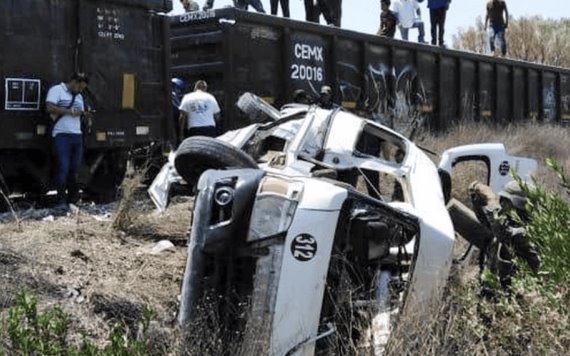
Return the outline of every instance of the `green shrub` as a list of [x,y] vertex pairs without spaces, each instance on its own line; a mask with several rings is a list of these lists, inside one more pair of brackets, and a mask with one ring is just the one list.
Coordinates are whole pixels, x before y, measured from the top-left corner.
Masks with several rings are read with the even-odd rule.
[[[531,221],[527,226],[527,237],[538,246],[541,258],[541,263],[539,276],[537,281],[528,273],[521,273],[522,283],[528,287],[541,287],[538,289],[550,293],[555,292],[564,301],[569,302],[567,286],[570,280],[570,205],[567,198],[556,192],[548,192],[535,182],[536,188],[531,190],[522,185],[528,197],[527,212]],[[559,176],[560,184],[570,196],[570,182],[567,175],[559,164],[551,159],[547,159],[546,164]]]
[[[70,324],[69,319],[60,306],[56,306],[43,313],[39,313],[37,307],[37,296],[26,290],[22,290],[16,296],[14,305],[8,310],[7,315],[0,324],[0,338],[4,351],[0,350],[0,356],[5,352],[9,354],[34,355],[63,355],[67,356],[82,355],[104,355],[115,356],[150,355],[149,343],[143,338],[131,338],[124,325],[118,323],[111,331],[108,338],[109,344],[103,348],[99,348],[85,338],[79,347],[67,344],[67,338]],[[153,312],[146,307],[142,320],[138,322],[142,328],[142,335],[146,334]]]

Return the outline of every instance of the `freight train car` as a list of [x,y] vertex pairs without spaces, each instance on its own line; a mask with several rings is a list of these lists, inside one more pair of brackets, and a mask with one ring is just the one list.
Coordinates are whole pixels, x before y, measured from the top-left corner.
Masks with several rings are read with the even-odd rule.
[[470,53],[392,39],[335,28],[232,9],[222,9],[212,11],[189,13],[171,18],[172,74],[192,82],[197,79],[206,79],[222,105],[225,116],[224,129],[240,127],[246,123],[246,119],[235,106],[236,100],[242,92],[252,91],[278,107],[292,99],[292,93],[297,89],[303,89],[316,96],[322,84],[333,87],[336,101],[347,109],[386,119],[399,116],[421,116],[436,130],[446,129],[453,121],[466,119],[508,122],[529,119],[558,122],[570,122],[570,70]]
[[30,192],[43,193],[49,189],[53,167],[49,134],[50,120],[45,110],[45,95],[51,86],[67,80],[74,71],[85,72],[90,78],[88,90],[84,95],[86,103],[95,111],[92,129],[83,134],[86,146],[85,163],[82,178],[85,189],[99,193],[112,191],[122,178],[125,167],[127,153],[130,149],[161,141],[167,134],[170,115],[169,79],[168,18],[162,14],[172,9],[172,0],[19,0],[15,1],[0,1],[0,80],[4,81],[0,87],[0,168],[2,189],[8,192]]

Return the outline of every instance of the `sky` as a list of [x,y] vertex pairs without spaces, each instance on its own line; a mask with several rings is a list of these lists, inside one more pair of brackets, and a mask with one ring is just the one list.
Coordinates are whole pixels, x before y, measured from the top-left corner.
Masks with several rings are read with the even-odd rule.
[[[342,27],[360,32],[371,33],[376,33],[379,26],[380,0],[343,0],[343,6]],[[452,0],[447,16],[445,40],[448,45],[452,45],[452,35],[457,33],[460,29],[475,25],[477,16],[484,18],[486,0]],[[510,15],[514,17],[540,15],[546,18],[553,18],[570,17],[570,0],[506,0],[507,5]],[[291,18],[304,21],[304,9],[303,0],[290,0]],[[430,40],[429,12],[427,8],[427,0],[424,0],[420,5],[426,28],[426,41]],[[232,4],[232,0],[215,0],[215,8],[224,7]],[[179,0],[173,0],[174,6],[173,14],[183,13],[183,9]],[[417,39],[417,30],[411,29],[409,37],[412,41]],[[269,0],[261,0],[266,11],[269,12]],[[197,0],[201,8],[207,0]],[[398,31],[395,38],[399,38]],[[250,6],[250,12],[254,10]]]

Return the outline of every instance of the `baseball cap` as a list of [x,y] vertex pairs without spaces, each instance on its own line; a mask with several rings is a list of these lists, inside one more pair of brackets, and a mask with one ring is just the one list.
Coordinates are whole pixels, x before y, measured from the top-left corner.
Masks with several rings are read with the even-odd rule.
[[184,81],[182,79],[178,78],[172,78],[171,80],[171,84],[177,88],[177,89],[182,90],[184,89],[185,85]]

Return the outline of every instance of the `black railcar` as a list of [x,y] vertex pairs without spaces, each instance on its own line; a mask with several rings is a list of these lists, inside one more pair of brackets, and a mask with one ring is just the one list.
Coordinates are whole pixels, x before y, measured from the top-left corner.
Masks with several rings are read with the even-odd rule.
[[330,85],[335,92],[335,100],[345,108],[363,113],[385,115],[399,108],[413,111],[425,117],[433,129],[442,130],[454,122],[467,119],[492,121],[502,123],[532,119],[556,122],[570,122],[570,70],[566,69],[482,55],[393,39],[325,26],[232,9],[182,14],[171,19],[172,75],[187,79],[190,83],[197,79],[206,79],[224,107],[225,114],[224,129],[240,127],[248,122],[234,105],[241,92],[252,91],[276,106],[289,102],[295,89],[303,89],[316,97],[322,85]]
[[120,180],[125,167],[127,152],[133,148],[161,141],[168,135],[170,122],[169,74],[168,19],[164,14],[172,9],[172,0],[19,0],[15,1],[0,1],[0,79],[4,82],[0,86],[0,170],[4,190],[11,192],[44,192],[50,188],[52,166],[48,134],[50,121],[45,111],[45,99],[48,89],[53,85],[67,80],[72,73],[78,71],[84,72],[90,77],[89,90],[84,95],[86,101],[95,112],[92,130],[83,133],[86,146],[85,159],[86,165],[82,177],[85,187],[96,192],[112,189]]

